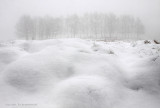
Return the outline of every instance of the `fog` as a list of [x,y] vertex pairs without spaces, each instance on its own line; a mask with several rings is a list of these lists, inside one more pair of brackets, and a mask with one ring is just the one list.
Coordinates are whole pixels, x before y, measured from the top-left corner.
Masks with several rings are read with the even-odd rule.
[[25,14],[27,15],[36,16],[48,16],[46,15],[53,16],[66,16],[72,14],[76,14],[80,15],[86,13],[96,12],[103,13],[113,13],[117,15],[121,15],[126,14],[132,15],[136,17],[140,17],[145,26],[145,38],[160,38],[160,30],[159,32],[160,24],[159,20],[160,18],[160,1],[158,0],[0,0],[0,40],[11,40],[16,38],[15,30],[15,26],[20,17]]

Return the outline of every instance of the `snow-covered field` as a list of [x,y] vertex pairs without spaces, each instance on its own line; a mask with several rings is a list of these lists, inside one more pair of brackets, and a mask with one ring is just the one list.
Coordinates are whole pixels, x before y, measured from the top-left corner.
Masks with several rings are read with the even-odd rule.
[[151,41],[151,44],[144,44],[144,41],[133,41],[97,42],[79,39],[52,39],[54,40],[32,41],[27,41],[19,40],[5,44],[3,43],[0,44],[0,108],[160,108],[160,46]]

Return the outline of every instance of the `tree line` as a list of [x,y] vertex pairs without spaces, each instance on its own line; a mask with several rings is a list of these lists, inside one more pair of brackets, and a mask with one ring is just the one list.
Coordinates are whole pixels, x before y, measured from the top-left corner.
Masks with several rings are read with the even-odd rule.
[[116,15],[112,13],[108,14],[92,13],[90,14],[85,14],[81,16],[76,15],[76,14],[65,17],[53,17],[49,16],[41,17],[32,17],[28,15],[25,15],[21,17],[17,23],[16,27],[16,31],[17,35],[21,38],[24,38],[28,40],[33,39],[31,40],[38,39],[42,39],[57,38],[61,37],[70,38],[85,38],[96,39],[121,38],[139,38],[139,36],[144,34],[144,26],[141,20],[130,15],[126,15],[116,16]]

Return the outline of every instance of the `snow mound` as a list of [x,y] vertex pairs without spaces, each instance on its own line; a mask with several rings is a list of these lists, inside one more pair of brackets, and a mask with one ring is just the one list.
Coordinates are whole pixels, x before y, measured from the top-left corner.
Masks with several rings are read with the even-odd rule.
[[74,77],[63,81],[56,86],[55,94],[56,94],[54,98],[56,104],[58,108],[83,108],[103,108],[108,107],[106,108],[113,107],[114,105],[114,104],[121,100],[123,96],[121,95],[122,91],[117,89],[120,87],[116,86],[113,85],[116,85],[112,82],[103,77],[95,76],[80,76],[78,77]]
[[18,48],[10,47],[12,48],[0,48],[0,73],[2,71],[4,67],[5,67],[9,64],[15,61],[21,57],[26,54],[26,53],[22,51]]

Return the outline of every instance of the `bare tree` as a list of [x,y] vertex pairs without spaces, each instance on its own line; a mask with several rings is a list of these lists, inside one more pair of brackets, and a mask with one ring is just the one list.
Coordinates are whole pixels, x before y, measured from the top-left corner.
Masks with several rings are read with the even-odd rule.
[[115,15],[111,13],[112,14],[109,14],[107,18],[108,18],[106,22],[107,22],[107,26],[106,24],[110,38],[112,37],[112,34],[114,34],[116,30],[117,22],[117,20],[116,15]]
[[31,17],[27,15],[23,16],[22,16],[18,22],[16,26],[17,30],[16,28],[17,31],[15,32],[17,33],[19,37],[24,38],[27,40],[32,39],[33,39],[33,23]]
[[74,38],[75,38],[78,32],[79,27],[78,29],[79,17],[76,15],[71,15],[73,16],[69,16],[66,21],[67,21],[67,24],[69,32],[71,32]]
[[137,18],[135,22],[135,32],[137,36],[137,40],[139,36],[140,35],[144,34],[144,26],[139,18]]

